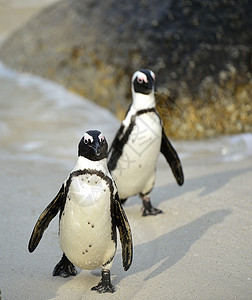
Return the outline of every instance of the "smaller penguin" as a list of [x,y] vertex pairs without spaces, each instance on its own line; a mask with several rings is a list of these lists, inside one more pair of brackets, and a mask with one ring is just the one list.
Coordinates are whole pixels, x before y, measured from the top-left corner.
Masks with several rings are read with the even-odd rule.
[[124,271],[128,270],[132,262],[133,251],[131,230],[125,213],[120,203],[116,186],[107,166],[107,153],[108,145],[105,138],[100,131],[95,130],[91,130],[86,132],[79,143],[77,164],[63,184],[55,198],[52,201],[44,210],[36,223],[31,236],[28,247],[29,252],[33,252],[39,244],[44,232],[53,218],[60,212],[59,219],[59,239],[60,247],[63,252],[63,256],[53,271],[53,276],[59,276],[63,277],[74,276],[77,274],[75,266],[85,269],[90,270],[102,268],[101,273],[102,277],[99,283],[91,289],[103,293],[108,292],[112,293],[116,290],[111,283],[110,272],[117,245],[117,236],[116,227],[118,228],[122,247],[122,256]]
[[142,199],[143,207],[142,216],[161,214],[162,211],[152,206],[150,199],[150,193],[154,185],[157,160],[160,152],[164,155],[172,170],[178,184],[182,185],[184,181],[184,177],[181,163],[177,154],[167,137],[163,128],[161,119],[156,109],[155,94],[155,74],[150,70],[140,70],[135,72],[132,78],[132,102],[124,119],[113,141],[109,151],[108,162],[109,169],[116,183],[121,201],[123,204],[128,197],[139,194]]

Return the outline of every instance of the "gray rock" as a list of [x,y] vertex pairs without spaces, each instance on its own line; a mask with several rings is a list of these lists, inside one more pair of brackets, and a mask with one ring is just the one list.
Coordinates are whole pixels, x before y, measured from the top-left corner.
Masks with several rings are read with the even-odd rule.
[[[0,50],[0,59],[10,66],[19,70],[31,72],[54,80],[98,103],[105,106],[118,115],[127,108],[130,95],[130,79],[135,70],[142,68],[150,68],[156,73],[158,81],[158,95],[160,110],[166,120],[174,117],[166,112],[175,109],[169,98],[173,98],[180,111],[175,117],[188,125],[180,135],[178,128],[182,130],[178,121],[175,127],[167,127],[176,137],[191,137],[210,136],[219,133],[231,133],[234,129],[213,130],[214,123],[206,125],[196,109],[196,124],[189,124],[185,112],[188,103],[194,108],[201,105],[209,109],[214,103],[222,101],[222,96],[228,100],[228,105],[237,100],[236,90],[241,87],[247,91],[251,90],[252,4],[251,0],[203,0],[199,1],[181,0],[146,0],[133,1],[109,0],[101,2],[92,0],[63,0],[46,9],[15,33],[5,42]],[[241,126],[240,131],[251,130],[250,126]],[[243,100],[246,104],[250,97],[249,91]],[[246,107],[244,114],[251,114],[251,108]],[[195,134],[189,135],[192,130],[197,130]],[[251,121],[245,117],[246,125]]]

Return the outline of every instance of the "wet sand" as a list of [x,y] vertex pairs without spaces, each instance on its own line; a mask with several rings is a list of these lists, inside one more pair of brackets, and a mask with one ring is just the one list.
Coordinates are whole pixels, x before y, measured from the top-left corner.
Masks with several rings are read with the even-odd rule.
[[10,34],[25,23],[32,17],[36,15],[39,11],[48,5],[58,2],[60,0],[46,0],[42,1],[32,0],[1,0],[0,3],[0,42],[2,41]]
[[[14,154],[0,156],[0,178],[1,182],[0,197],[1,201],[0,216],[0,288],[3,300],[26,299],[122,299],[175,299],[179,300],[224,299],[247,300],[252,299],[252,200],[252,157],[248,156],[241,160],[226,162],[203,153],[194,157],[192,152],[197,150],[198,143],[191,143],[192,156],[182,156],[186,183],[181,187],[177,186],[164,159],[160,157],[157,170],[156,186],[152,193],[153,204],[163,210],[163,214],[153,217],[141,217],[141,205],[139,197],[133,197],[126,202],[125,209],[132,228],[134,244],[134,260],[128,272],[123,272],[120,244],[112,268],[112,282],[116,288],[116,293],[100,295],[89,290],[100,281],[100,271],[83,271],[79,269],[76,277],[65,279],[51,276],[53,268],[61,256],[58,240],[58,217],[53,220],[35,252],[31,254],[27,251],[28,240],[38,216],[55,195],[71,169],[65,164],[55,162],[29,159],[23,160],[16,158]],[[187,142],[175,143],[176,147],[182,155]],[[17,20],[24,20],[28,14],[22,14]]]

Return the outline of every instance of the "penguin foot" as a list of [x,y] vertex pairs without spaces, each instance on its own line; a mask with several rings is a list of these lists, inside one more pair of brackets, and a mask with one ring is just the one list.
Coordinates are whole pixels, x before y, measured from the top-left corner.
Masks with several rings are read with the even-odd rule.
[[162,210],[160,210],[156,208],[153,207],[150,201],[150,199],[151,198],[147,197],[142,199],[143,201],[142,216],[155,215],[162,213],[163,213]]
[[153,208],[149,209],[143,208],[142,216],[155,215],[162,213],[163,213],[163,211],[156,208],[151,207]]
[[100,293],[105,293],[110,292],[108,293],[113,293],[115,292],[115,288],[114,287],[111,283],[110,276],[110,270],[102,270],[102,277],[100,281],[97,286],[92,287],[91,289],[92,291],[96,291]]
[[61,259],[57,265],[55,267],[53,271],[53,276],[58,276],[66,278],[67,277],[71,276],[75,276],[77,273],[75,266],[69,261],[65,255],[64,253]]

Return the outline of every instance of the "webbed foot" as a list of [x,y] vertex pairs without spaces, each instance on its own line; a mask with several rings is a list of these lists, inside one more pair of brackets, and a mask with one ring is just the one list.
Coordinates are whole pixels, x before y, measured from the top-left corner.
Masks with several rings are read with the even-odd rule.
[[152,208],[148,209],[144,208],[142,214],[142,216],[155,215],[162,213],[163,213],[163,211],[156,208],[150,207]]
[[163,213],[162,210],[158,209],[153,207],[150,201],[150,197],[148,196],[144,196],[142,197],[143,205],[142,212],[142,216],[155,215],[162,213]]
[[96,291],[100,293],[105,293],[110,292],[108,293],[113,293],[115,292],[115,288],[114,287],[111,283],[110,276],[110,270],[102,270],[102,277],[100,281],[97,286],[92,287],[91,290]]
[[61,259],[57,265],[55,267],[53,271],[53,276],[58,276],[66,278],[67,277],[71,276],[75,276],[77,273],[75,266],[71,263],[65,255],[63,252],[63,255]]

